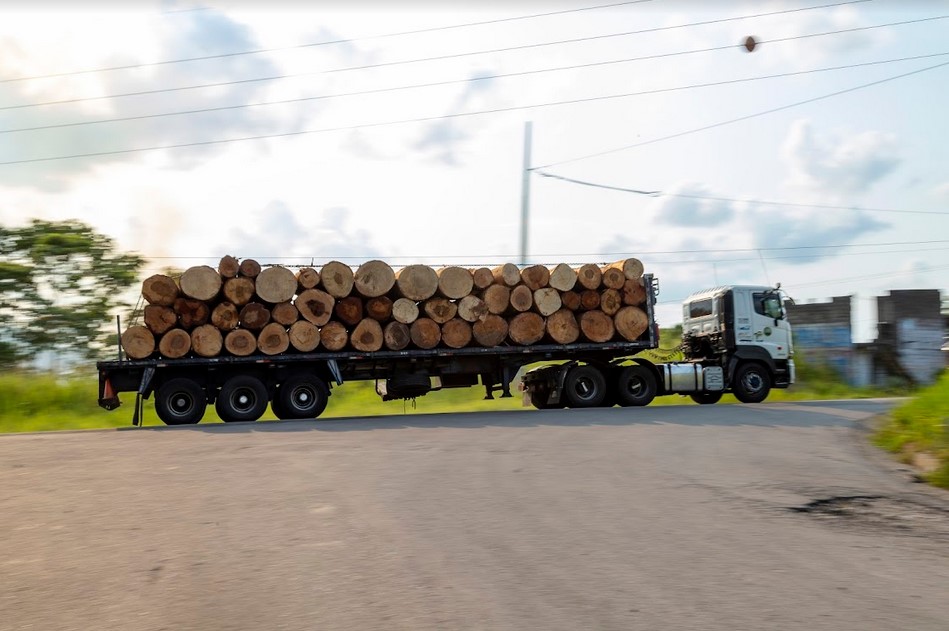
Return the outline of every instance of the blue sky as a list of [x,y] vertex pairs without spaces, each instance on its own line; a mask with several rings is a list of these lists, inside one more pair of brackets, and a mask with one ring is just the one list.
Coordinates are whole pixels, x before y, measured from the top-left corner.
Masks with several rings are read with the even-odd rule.
[[[69,5],[38,2],[20,11],[0,10],[0,223],[13,224],[31,217],[82,219],[150,258],[153,269],[215,261],[225,254],[293,264],[332,260],[482,264],[518,260],[524,123],[533,120],[529,259],[546,263],[604,261],[637,255],[661,281],[663,325],[678,322],[680,300],[693,291],[717,284],[780,282],[797,301],[855,294],[858,338],[872,336],[872,298],[894,288],[949,288],[949,161],[945,115],[949,108],[949,64],[949,14],[949,1],[878,0],[858,2],[706,2],[670,0],[618,3],[541,2],[473,3],[448,9],[444,3],[343,3],[255,5],[213,1],[108,3],[70,11]],[[752,53],[739,46],[749,34],[761,42]],[[614,188],[661,192],[646,196]]]

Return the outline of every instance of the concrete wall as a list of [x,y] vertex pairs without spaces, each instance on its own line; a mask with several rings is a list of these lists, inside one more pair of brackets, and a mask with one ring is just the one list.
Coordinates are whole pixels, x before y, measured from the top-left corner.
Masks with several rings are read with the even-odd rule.
[[931,383],[946,364],[945,354],[940,350],[945,332],[944,318],[941,313],[941,299],[939,290],[893,290],[886,296],[881,296],[877,298],[880,335],[877,342],[895,355],[906,374],[912,381],[923,384]]
[[857,378],[852,341],[851,318],[851,296],[833,297],[829,302],[809,303],[786,305],[787,310],[794,334],[795,349],[807,362],[830,366],[848,383],[853,384]]

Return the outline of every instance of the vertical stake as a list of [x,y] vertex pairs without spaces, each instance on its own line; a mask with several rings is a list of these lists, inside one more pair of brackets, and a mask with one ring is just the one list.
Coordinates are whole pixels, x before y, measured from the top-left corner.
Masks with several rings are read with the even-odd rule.
[[520,262],[522,266],[527,264],[529,219],[530,195],[531,158],[532,140],[532,121],[526,121],[524,131],[524,141],[523,164],[522,180],[521,213],[520,256]]

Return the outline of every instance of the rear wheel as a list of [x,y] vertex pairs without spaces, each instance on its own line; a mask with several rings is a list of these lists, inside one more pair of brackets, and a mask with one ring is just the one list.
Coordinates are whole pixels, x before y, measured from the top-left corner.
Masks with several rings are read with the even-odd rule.
[[657,387],[655,376],[648,368],[640,365],[631,365],[622,369],[617,376],[616,397],[620,405],[625,407],[632,406],[646,406],[656,397]]
[[230,378],[226,381],[219,392],[215,406],[217,413],[224,422],[257,421],[266,410],[268,400],[267,390],[263,383],[255,377],[241,375]]
[[203,388],[194,380],[187,378],[175,378],[163,384],[156,393],[155,408],[160,419],[167,425],[177,425],[196,424],[203,418],[207,405],[207,398]]
[[606,382],[605,377],[601,371],[595,367],[590,365],[576,366],[570,369],[565,378],[563,390],[569,406],[576,408],[596,407],[602,405],[606,395]]
[[743,403],[758,403],[764,401],[770,392],[771,384],[770,375],[766,367],[758,363],[752,362],[740,365],[735,373],[732,388],[733,392],[738,400]]
[[718,403],[724,394],[720,392],[700,392],[690,394],[690,398],[696,403],[704,405],[708,405]]
[[310,419],[318,417],[325,409],[328,403],[329,389],[323,380],[313,375],[296,375],[286,380],[279,388],[271,407],[276,415],[282,419]]

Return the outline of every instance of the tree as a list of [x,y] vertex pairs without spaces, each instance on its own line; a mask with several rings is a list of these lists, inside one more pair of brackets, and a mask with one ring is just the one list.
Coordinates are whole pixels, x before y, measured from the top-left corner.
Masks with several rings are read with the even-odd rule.
[[0,366],[10,367],[46,352],[86,359],[99,358],[108,343],[112,315],[117,309],[129,306],[122,295],[138,281],[138,273],[145,260],[138,255],[118,252],[112,239],[77,220],[54,222],[33,219],[27,226],[16,228],[0,227]]

